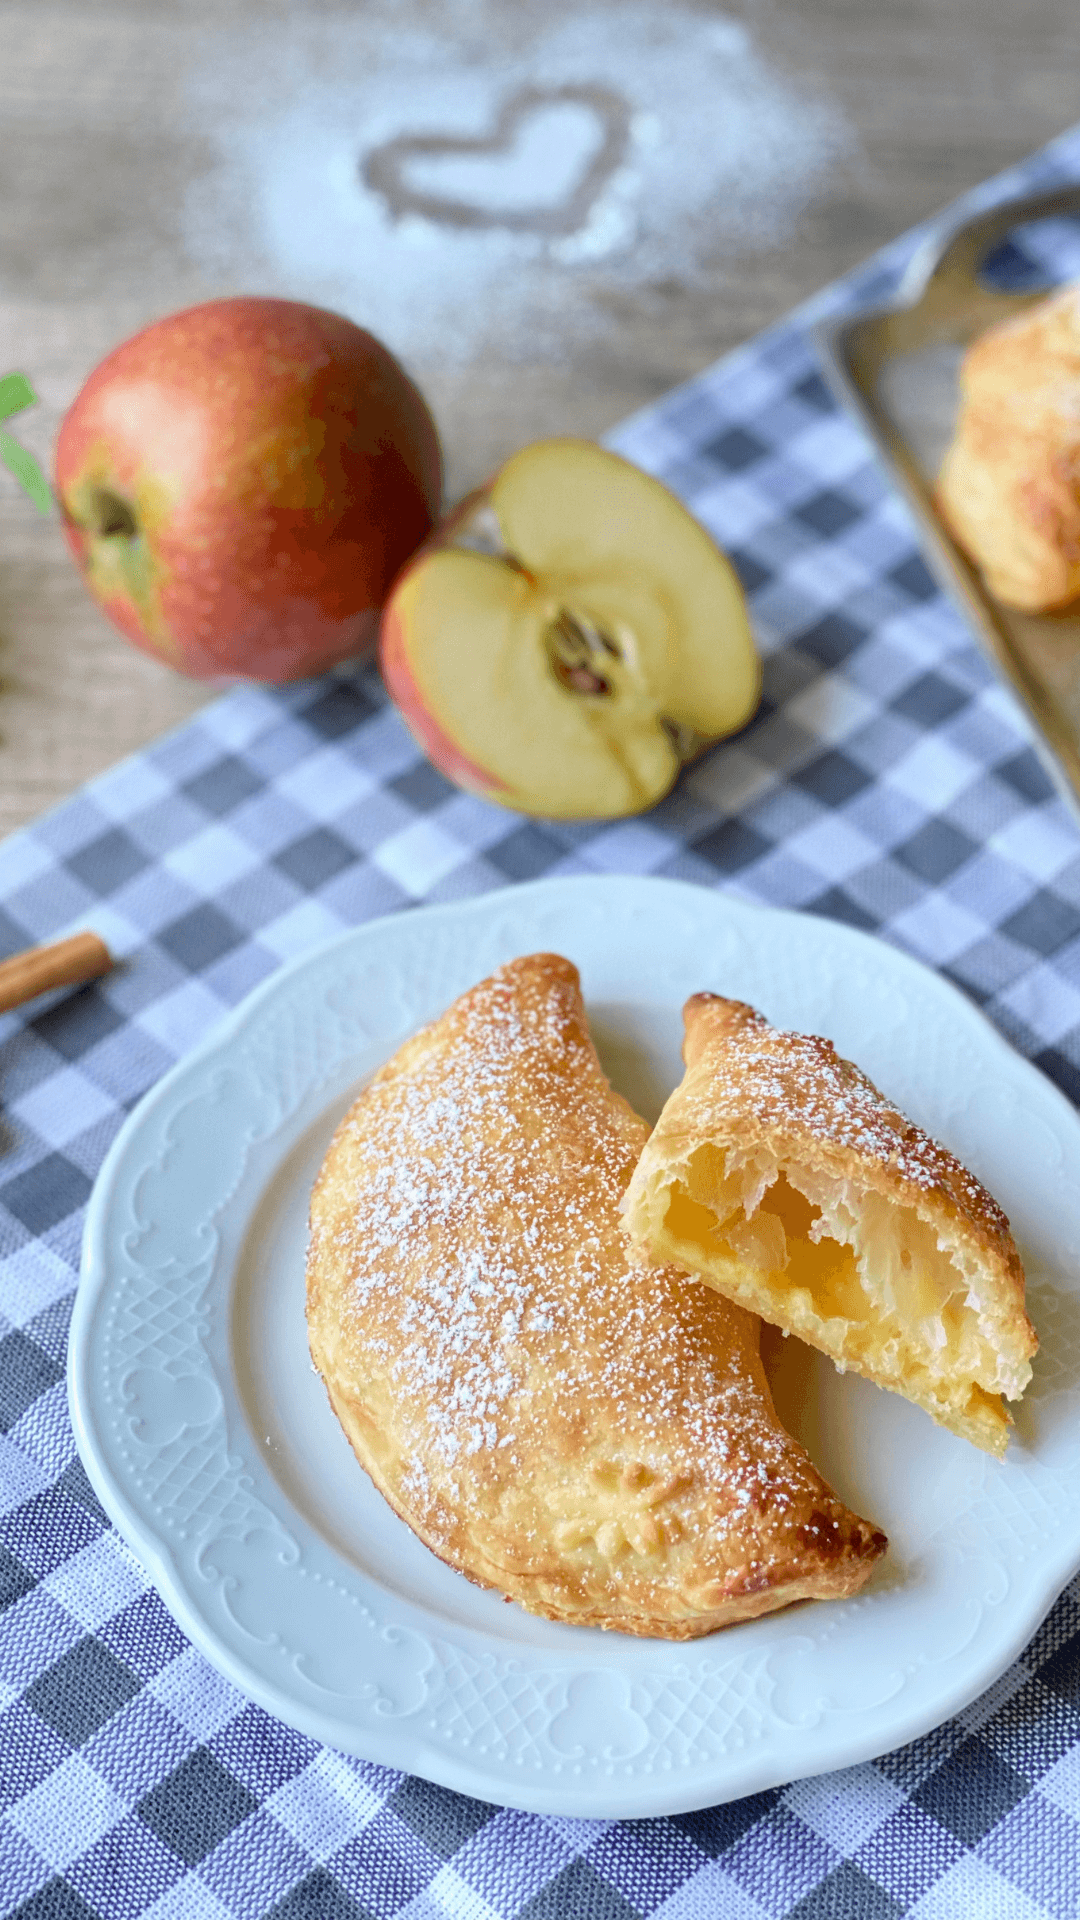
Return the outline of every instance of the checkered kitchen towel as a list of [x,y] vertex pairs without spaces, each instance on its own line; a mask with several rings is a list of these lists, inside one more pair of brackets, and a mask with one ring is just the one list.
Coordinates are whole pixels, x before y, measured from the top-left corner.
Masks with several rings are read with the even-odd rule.
[[[63,1368],[84,1201],[122,1117],[182,1052],[283,959],[341,928],[415,902],[453,898],[544,874],[630,872],[674,875],[869,928],[944,970],[1074,1098],[1080,1098],[1080,834],[1053,793],[1016,709],[926,571],[907,518],[853,427],[828,398],[802,325],[804,313],[631,422],[616,444],[674,486],[736,557],[766,660],[764,707],[749,731],[702,762],[647,818],[605,826],[531,824],[454,791],[418,754],[370,671],[277,691],[239,690],[0,848],[0,944],[13,949],[90,920],[131,963],[106,981],[0,1025],[4,1133],[0,1172],[0,1910],[27,1920],[378,1920],[454,1915],[459,1920],[782,1920],[889,1920],[898,1914],[1064,1920],[1080,1911],[1080,1582],[1063,1597],[1021,1661],[959,1719],[877,1763],[679,1818],[587,1823],[508,1812],[318,1747],[249,1704],[190,1648],[99,1508],[74,1451]],[[982,193],[983,199],[1080,176],[1080,130]],[[909,236],[817,305],[886,295],[913,247]]]

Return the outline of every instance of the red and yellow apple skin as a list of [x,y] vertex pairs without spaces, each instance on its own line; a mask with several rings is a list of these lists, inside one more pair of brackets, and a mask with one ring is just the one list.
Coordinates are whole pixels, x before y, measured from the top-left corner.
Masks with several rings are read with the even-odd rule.
[[441,493],[441,456],[434,423],[419,393],[390,353],[372,336],[333,312],[285,300],[239,296],[191,308],[154,323],[116,349],[92,373],[61,425],[54,472],[68,542],[92,595],[121,632],[137,646],[193,677],[279,681],[307,677],[371,647],[391,581],[431,528]]
[[379,665],[385,685],[415,739],[434,766],[457,786],[480,797],[513,806],[512,791],[507,785],[461,751],[425,706],[423,695],[410,670],[406,624],[392,603],[384,614],[379,633]]
[[760,699],[760,667],[737,577],[708,534],[662,484],[618,456],[588,442],[561,438],[526,446],[436,529],[394,582],[380,628],[379,661],[386,687],[414,736],[435,766],[466,792],[540,818],[617,818],[652,807],[670,789],[684,764],[750,719]]

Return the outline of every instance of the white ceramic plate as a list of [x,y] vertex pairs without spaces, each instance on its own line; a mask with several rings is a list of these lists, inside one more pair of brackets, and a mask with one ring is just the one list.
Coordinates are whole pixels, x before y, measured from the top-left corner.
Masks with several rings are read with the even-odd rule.
[[[981,1692],[1018,1654],[1080,1558],[1080,1120],[1056,1090],[1008,1047],[955,990],[893,949],[827,920],[761,910],[677,882],[613,878],[538,882],[459,904],[397,915],[349,934],[275,975],[142,1102],[115,1142],[91,1199],[70,1350],[70,1388],[77,1439],[96,1490],[188,1635],[239,1687],[289,1723],[330,1744],[500,1803],[570,1816],[636,1817],[691,1809],[869,1758],[929,1729]],[[430,1555],[385,1506],[350,1453],[307,1357],[302,1294],[308,1192],[332,1128],[358,1084],[410,1033],[505,958],[547,948],[578,963],[597,1044],[615,1082],[651,1119],[680,1073],[681,1002],[702,987],[752,1000],[776,1023],[826,1033],[900,1105],[969,1163],[1008,1209],[1028,1266],[1030,1310],[1044,1343],[1004,1466],[935,1428],[918,1410],[788,1343],[776,1389],[779,1407],[842,1498],[888,1530],[890,1551],[870,1586],[855,1602],[801,1606],[697,1642],[669,1645],[540,1621],[469,1584]]]

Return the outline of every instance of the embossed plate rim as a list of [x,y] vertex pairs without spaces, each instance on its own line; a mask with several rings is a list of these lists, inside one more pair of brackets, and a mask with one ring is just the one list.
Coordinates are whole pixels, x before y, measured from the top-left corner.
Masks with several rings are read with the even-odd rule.
[[[680,882],[634,876],[541,881],[366,924],[294,960],[265,982],[144,1098],[117,1135],[91,1196],[69,1352],[69,1387],[77,1441],[95,1490],[189,1637],[242,1691],[297,1728],[329,1744],[481,1797],[533,1811],[612,1818],[684,1811],[874,1757],[938,1724],[981,1692],[1012,1662],[1080,1561],[1080,1450],[1056,1468],[1031,1455],[1036,1497],[1066,1514],[994,1587],[997,1556],[984,1551],[978,1577],[988,1582],[965,1645],[902,1670],[894,1690],[871,1601],[790,1611],[704,1641],[678,1644],[627,1641],[564,1629],[566,1653],[499,1645],[472,1628],[424,1627],[423,1610],[389,1596],[350,1565],[339,1580],[332,1552],[311,1541],[280,1487],[271,1495],[233,1383],[224,1380],[222,1412],[202,1423],[258,1506],[298,1552],[315,1584],[338,1589],[374,1637],[370,1684],[333,1710],[319,1703],[300,1661],[281,1667],[288,1644],[249,1647],[222,1627],[226,1576],[183,1536],[179,1507],[149,1516],[115,1438],[123,1426],[102,1371],[115,1360],[117,1314],[132,1311],[125,1273],[133,1243],[156,1229],[148,1215],[118,1212],[124,1186],[162,1172],[167,1244],[154,1273],[207,1271],[206,1296],[226,1322],[235,1255],[270,1178],[337,1083],[314,1071],[277,1128],[255,1116],[252,1150],[216,1212],[212,1250],[180,1269],[166,1214],[186,1152],[168,1128],[232,1074],[244,1096],[244,1061],[263,1036],[273,1077],[293,1070],[274,1062],[274,1019],[296,1020],[354,966],[386,964],[397,948],[434,954],[427,1006],[370,1042],[385,1056],[402,1036],[502,956],[562,940],[576,958],[608,969],[606,979],[635,980],[645,1000],[666,939],[697,983],[718,984],[716,955],[756,972],[774,996],[808,994],[815,962],[840,994],[828,1024],[863,1017],[909,992],[939,1047],[982,1062],[992,1087],[1026,1100],[1057,1141],[1061,1236],[1066,1232],[1069,1158],[1080,1167],[1080,1120],[1064,1097],[1008,1044],[955,988],[904,953],[833,921],[755,906]],[[438,1743],[417,1708],[383,1692],[385,1670],[415,1647],[442,1648],[486,1673],[507,1675],[548,1716],[539,1736],[553,1759],[522,1762]],[[685,1738],[686,1758],[660,1769],[658,1723],[681,1687],[720,1685],[749,1687],[761,1729],[744,1738],[737,1713],[706,1752],[707,1728]],[[643,1748],[628,1751],[612,1732],[606,1747],[563,1763],[547,1735],[555,1717],[594,1682],[650,1734]],[[815,1694],[856,1654],[882,1679],[886,1695],[866,1706]],[[1005,1498],[1010,1473],[966,1451],[975,1521],[974,1553],[981,1551],[977,1513]],[[211,1382],[231,1363],[218,1337],[181,1315],[178,1323]],[[615,952],[610,929],[620,917],[642,933],[642,953]],[[884,1041],[879,1031],[858,1049],[871,1070]],[[960,1526],[934,1534],[938,1560]],[[169,1452],[146,1450],[155,1469]],[[1080,1210],[1069,1251],[1080,1244]]]

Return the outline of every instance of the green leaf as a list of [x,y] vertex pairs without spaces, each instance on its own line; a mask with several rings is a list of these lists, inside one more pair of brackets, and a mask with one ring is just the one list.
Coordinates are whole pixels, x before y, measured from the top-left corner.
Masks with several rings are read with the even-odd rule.
[[36,459],[8,434],[0,431],[0,461],[12,474],[43,513],[48,514],[52,507],[52,496],[50,487]]
[[5,419],[37,402],[38,397],[27,377],[21,373],[15,372],[0,379],[0,419]]

